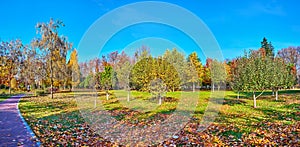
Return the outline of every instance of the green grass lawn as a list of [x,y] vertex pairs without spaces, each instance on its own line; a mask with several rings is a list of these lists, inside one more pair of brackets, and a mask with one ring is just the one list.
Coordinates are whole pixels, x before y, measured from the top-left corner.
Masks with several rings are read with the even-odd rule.
[[0,102],[4,101],[11,96],[0,96]]
[[0,89],[0,102],[4,101],[14,95],[19,95],[17,94],[26,93],[24,92],[16,91],[12,90],[10,95],[9,92],[7,89]]
[[[158,100],[152,97],[150,93],[133,91],[129,103],[127,100],[127,92],[119,90],[117,91],[110,91],[110,99],[106,100],[105,92],[98,92],[97,96],[89,92],[78,92],[55,94],[54,100],[47,96],[27,98],[23,98],[19,106],[22,114],[29,123],[33,130],[45,146],[62,145],[76,145],[76,143],[83,145],[105,145],[109,146],[114,145],[109,141],[105,140],[99,135],[89,128],[89,124],[84,121],[84,117],[80,113],[81,110],[87,110],[91,112],[96,112],[104,109],[111,114],[112,117],[119,121],[133,125],[147,125],[152,124],[157,121],[162,121],[171,116],[173,112],[177,110],[179,104],[189,104],[189,100],[193,98],[197,99],[196,107],[191,118],[193,118],[186,126],[180,135],[179,133],[180,138],[188,137],[193,138],[199,138],[181,142],[177,139],[170,139],[164,143],[173,142],[184,145],[192,143],[207,145],[211,144],[224,145],[234,145],[234,143],[250,145],[283,145],[289,142],[291,146],[299,143],[299,138],[300,112],[300,90],[279,91],[279,100],[275,102],[275,98],[271,96],[271,92],[267,92],[257,100],[257,104],[258,108],[253,109],[253,102],[249,93],[241,93],[241,98],[236,100],[236,93],[229,91],[225,92],[224,100],[217,95],[211,95],[211,91],[189,92],[169,92],[165,94],[162,105],[158,105]],[[223,100],[218,115],[209,128],[202,132],[195,132],[195,128],[201,121],[206,111],[207,106],[214,101],[219,102]],[[188,107],[182,111],[193,111]]]

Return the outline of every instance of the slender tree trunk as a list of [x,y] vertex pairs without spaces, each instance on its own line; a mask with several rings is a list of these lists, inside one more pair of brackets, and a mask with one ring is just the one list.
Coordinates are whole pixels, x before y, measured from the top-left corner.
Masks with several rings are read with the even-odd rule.
[[220,85],[218,85],[218,91],[220,91]]
[[106,99],[109,100],[109,94],[107,89],[106,94]]
[[[50,85],[51,91],[50,89],[51,93],[51,97],[53,100],[53,64],[51,59],[50,58],[50,73],[51,87]],[[51,52],[51,57],[52,58],[52,54]]]
[[241,98],[240,97],[240,92],[238,91],[237,95],[237,99]]
[[272,87],[272,96],[274,96],[274,89]]
[[215,87],[213,86],[215,86],[213,82],[212,87],[212,91],[214,92]]
[[256,108],[256,99],[255,92],[253,92],[253,97],[254,103],[253,107]]
[[163,104],[162,103],[161,96],[162,95],[158,94],[159,100],[159,105]]
[[195,91],[195,83],[193,81],[193,87],[192,88],[194,93]]
[[9,83],[8,81],[9,87],[9,95],[11,95],[11,81],[12,77],[11,79],[9,75]]
[[278,99],[278,90],[276,90],[276,102]]
[[130,90],[128,90],[127,93],[127,100],[129,103],[130,99]]
[[96,108],[96,104],[97,96],[95,96],[94,101],[94,108]]

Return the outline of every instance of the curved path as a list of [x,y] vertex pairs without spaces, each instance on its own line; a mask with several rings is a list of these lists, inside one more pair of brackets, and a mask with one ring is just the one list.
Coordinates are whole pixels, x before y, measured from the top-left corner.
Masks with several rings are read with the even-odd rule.
[[33,138],[35,138],[34,134],[21,115],[18,108],[18,103],[22,95],[17,95],[19,96],[14,96],[5,100],[6,101],[0,102],[0,146],[8,147],[13,146],[23,146],[25,147],[30,146],[28,147],[35,146],[39,146],[39,143],[36,143]]

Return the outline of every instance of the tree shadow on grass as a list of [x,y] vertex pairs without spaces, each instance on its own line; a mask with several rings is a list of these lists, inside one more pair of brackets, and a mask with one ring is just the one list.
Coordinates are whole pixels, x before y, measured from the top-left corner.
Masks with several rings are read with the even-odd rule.
[[239,104],[244,104],[247,102],[241,99],[236,99],[224,98],[223,104],[226,104],[231,106]]
[[283,106],[284,108],[293,109],[294,109],[300,112],[300,104],[298,103],[294,103],[287,105]]
[[300,115],[297,113],[300,112],[300,104],[288,104],[290,105],[285,105],[284,108],[289,108],[294,110],[294,112],[288,112],[274,109],[268,108],[258,108],[255,110],[263,112],[267,117],[266,119],[267,119],[272,122],[285,121],[300,121]]
[[[300,89],[292,90],[292,89],[290,90],[279,90],[278,92],[279,96],[282,95],[289,95],[300,94]],[[251,92],[240,92],[240,98],[248,99],[252,99],[253,93]],[[274,96],[272,91],[264,91],[262,95],[261,96],[261,97],[268,98],[271,96]],[[230,94],[226,96],[233,98],[237,98],[237,94]],[[258,95],[262,92],[255,92],[256,95]]]
[[163,97],[163,101],[166,102],[178,102],[180,100],[178,98],[172,97]]
[[226,98],[211,98],[209,101],[216,104],[221,104],[226,105],[224,104],[232,106],[237,105],[241,105],[246,104],[246,101],[242,99]]

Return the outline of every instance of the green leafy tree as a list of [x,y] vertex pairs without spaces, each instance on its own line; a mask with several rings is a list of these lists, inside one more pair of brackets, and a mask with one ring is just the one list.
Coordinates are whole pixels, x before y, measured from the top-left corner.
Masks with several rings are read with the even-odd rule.
[[121,88],[127,91],[127,101],[130,101],[130,79],[129,81],[130,72],[132,68],[132,64],[129,56],[123,51],[120,55],[118,55],[116,60],[114,69],[116,74],[116,76],[118,83],[117,82],[118,88]]
[[104,70],[105,71],[101,72],[101,85],[104,89],[106,92],[106,98],[108,101],[109,97],[109,89],[113,88],[112,87],[112,80],[113,70],[111,66],[105,66]]
[[221,86],[221,85],[225,83],[226,81],[226,71],[225,67],[223,63],[216,60],[212,60],[211,66],[210,67],[212,83],[212,89],[214,92],[215,86],[216,84],[218,88],[219,91]]
[[119,87],[120,87],[127,91],[127,101],[130,101],[130,83],[129,79],[130,73],[132,66],[130,62],[128,61],[123,62],[125,63],[119,64],[118,65],[116,69],[117,77],[117,78],[119,82]]
[[[264,91],[270,88],[270,83],[269,79],[271,70],[272,70],[272,66],[270,64],[270,58],[267,58],[262,55],[261,52],[251,51],[250,50],[249,54],[245,53],[244,57],[241,58],[237,65],[239,70],[238,71],[238,75],[235,76],[239,77],[234,79],[234,83],[242,82],[243,84],[242,85],[238,85],[238,89],[241,86],[241,91],[248,91],[253,93],[253,105],[255,109],[257,107],[256,102],[257,98],[262,95]],[[256,92],[262,92],[258,95],[256,95]]]
[[230,83],[232,89],[237,92],[237,97],[239,100],[240,94],[240,93],[243,89],[243,85],[246,81],[244,80],[247,80],[247,74],[245,68],[247,67],[245,67],[247,60],[246,58],[239,58],[237,59],[232,61],[231,66],[232,79]]
[[149,82],[153,79],[153,75],[152,71],[153,61],[154,61],[152,57],[151,56],[147,58],[144,58],[138,61],[133,67],[131,71],[130,78],[131,83],[135,90],[136,89],[142,91],[149,91]]
[[275,58],[270,64],[272,65],[272,70],[269,72],[271,73],[269,78],[270,84],[270,88],[271,86],[272,90],[275,90],[276,96],[276,100],[278,100],[278,91],[280,88],[284,88],[285,89],[289,87],[292,87],[294,84],[295,79],[293,75],[290,71],[287,65],[283,59],[279,58]]
[[158,97],[158,102],[159,100],[158,104],[161,105],[162,103],[162,97],[163,95],[166,91],[166,86],[164,82],[160,78],[157,78],[153,79],[150,83],[149,88],[150,86],[150,91],[157,99]]
[[84,79],[79,85],[81,87],[86,88],[90,88],[88,89],[94,88],[95,85],[94,80],[94,76],[95,75],[91,74],[86,77]]
[[166,69],[164,81],[166,82],[167,88],[170,92],[171,91],[179,90],[181,86],[182,86],[187,83],[188,83],[187,72],[186,72],[188,64],[187,63],[184,54],[180,52],[175,48],[169,51],[168,48],[164,54],[162,59],[165,64],[165,71]]

